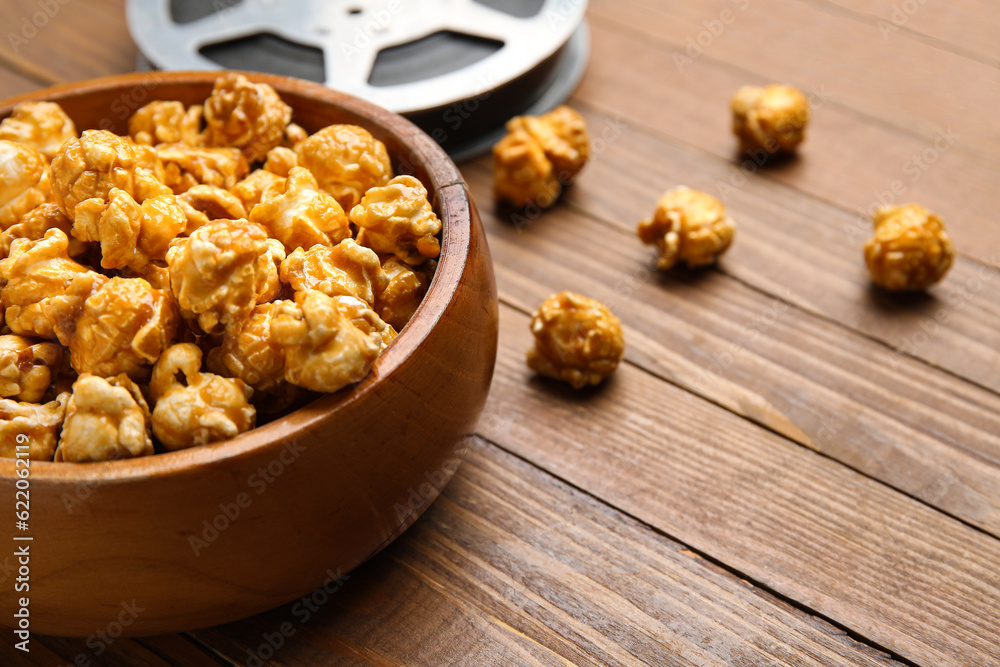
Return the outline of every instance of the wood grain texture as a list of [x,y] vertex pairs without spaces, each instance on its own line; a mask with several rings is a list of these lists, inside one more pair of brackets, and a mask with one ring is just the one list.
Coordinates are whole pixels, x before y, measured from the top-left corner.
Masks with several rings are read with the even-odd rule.
[[[501,306],[501,347],[493,390],[479,428],[484,436],[548,471],[714,559],[917,664],[955,667],[1000,665],[994,637],[1000,636],[1000,618],[994,613],[1000,603],[1000,541],[953,520],[931,508],[672,385],[630,364],[620,367],[612,383],[582,394],[560,383],[532,377],[523,360],[531,339],[528,315]],[[626,322],[626,342],[632,333]]]
[[[652,251],[631,234],[625,235],[577,213],[559,207],[523,231],[500,220],[489,210],[489,181],[484,173],[467,171],[478,200],[484,203],[484,220],[492,240],[504,300],[528,312],[549,294],[569,288],[605,302],[630,328],[627,357],[650,372],[873,477],[995,534],[1000,532],[1000,397],[914,360],[903,357],[870,340],[751,289],[716,271],[660,273],[652,267]],[[603,247],[600,261],[581,264],[577,259],[593,247]]]
[[285,606],[248,621],[193,633],[201,641],[240,665],[286,622],[295,629],[271,658],[280,664],[340,665],[355,664],[424,666],[455,665],[690,665],[748,667],[755,665],[897,665],[885,655],[851,639],[840,630],[781,601],[623,515],[488,444],[479,443],[438,502],[412,530],[350,578],[341,590],[305,622],[304,607]]
[[[744,170],[783,183],[858,216],[881,203],[919,201],[943,217],[960,253],[1000,267],[1000,227],[995,222],[996,184],[1000,178],[1000,162],[948,145],[950,138],[916,136],[835,104],[845,91],[833,88],[819,76],[789,81],[813,96],[814,115],[799,160],[772,162],[761,169],[751,161]],[[625,28],[604,20],[594,22],[591,31],[595,52],[627,54],[628,67],[616,58],[594,58],[575,97],[611,116],[658,135],[678,140],[727,160],[734,166],[722,181],[727,184],[739,183],[745,159],[736,153],[736,140],[731,133],[730,98],[737,88],[748,83],[769,83],[770,79],[735,70],[705,55],[680,72],[673,61],[676,44],[637,37],[634,25]],[[961,135],[964,125],[956,124],[951,130]],[[646,177],[638,170],[633,171],[636,178]],[[970,77],[966,85],[977,86]],[[933,145],[939,139],[942,151]],[[819,106],[826,95],[830,100]]]

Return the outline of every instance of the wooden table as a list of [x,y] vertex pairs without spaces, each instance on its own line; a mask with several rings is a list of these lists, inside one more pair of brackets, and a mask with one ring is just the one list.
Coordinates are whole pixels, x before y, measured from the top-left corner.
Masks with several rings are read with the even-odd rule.
[[[255,665],[264,657],[283,665],[903,665],[980,667],[1000,664],[1000,228],[996,220],[1000,199],[1000,13],[994,0],[712,0],[592,0],[589,14],[594,49],[589,71],[571,103],[586,116],[594,142],[593,160],[560,205],[526,225],[513,225],[494,214],[488,160],[463,165],[488,229],[501,292],[501,349],[492,395],[468,460],[428,514],[386,551],[347,577],[340,591],[313,611],[291,605],[230,625],[176,635],[107,642],[37,637],[27,662],[3,640],[1,664]],[[52,0],[44,26],[23,42],[9,38],[47,6],[35,0],[6,0],[0,8],[0,97],[58,82],[132,70],[136,53],[124,23],[122,1]],[[627,359],[607,387],[580,393],[533,377],[524,365],[529,313],[546,295],[566,288],[606,301],[625,323]],[[920,202],[943,216],[961,254],[947,279],[925,295],[891,296],[871,287],[861,253],[871,227],[864,212],[888,200]],[[663,191],[680,183],[721,196],[739,225],[736,244],[714,270],[660,274],[633,231]],[[814,119],[800,159],[777,164],[740,163],[728,125],[727,99],[742,83],[793,82],[812,96]]]

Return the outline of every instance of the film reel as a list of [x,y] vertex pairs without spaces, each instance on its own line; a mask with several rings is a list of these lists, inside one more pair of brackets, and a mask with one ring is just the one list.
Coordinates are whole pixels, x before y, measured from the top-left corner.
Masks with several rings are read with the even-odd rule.
[[585,0],[215,0],[128,0],[127,12],[130,29],[148,67],[163,69],[235,68],[289,75],[318,81],[408,116],[446,148],[457,160],[485,151],[502,134],[504,122],[513,115],[544,112],[567,98],[582,77],[589,53],[589,40],[584,20]]

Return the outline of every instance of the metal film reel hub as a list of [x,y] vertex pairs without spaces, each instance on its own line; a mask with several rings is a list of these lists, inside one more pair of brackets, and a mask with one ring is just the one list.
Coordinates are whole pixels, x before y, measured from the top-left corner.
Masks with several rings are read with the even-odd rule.
[[516,114],[543,112],[567,98],[582,76],[590,47],[584,20],[587,0],[211,0],[128,0],[127,13],[130,29],[141,51],[153,67],[164,69],[212,69],[222,67],[263,71],[316,80],[410,117],[458,158],[487,149],[502,131],[503,121]]

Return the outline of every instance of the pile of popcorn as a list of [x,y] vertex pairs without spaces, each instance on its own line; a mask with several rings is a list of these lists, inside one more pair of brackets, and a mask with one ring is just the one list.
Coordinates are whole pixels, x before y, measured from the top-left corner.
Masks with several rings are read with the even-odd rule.
[[177,101],[155,101],[134,112],[126,138],[100,129],[79,133],[59,105],[46,102],[20,104],[0,125],[0,295],[6,316],[0,336],[0,456],[13,456],[15,442],[29,442],[31,460],[96,461],[147,455],[226,439],[255,427],[257,412],[285,410],[308,392],[334,392],[361,380],[417,309],[435,271],[441,227],[419,179],[394,173],[385,146],[360,126],[332,125],[311,135],[291,121],[292,111],[271,87],[230,73],[219,78],[205,104],[186,107]]

